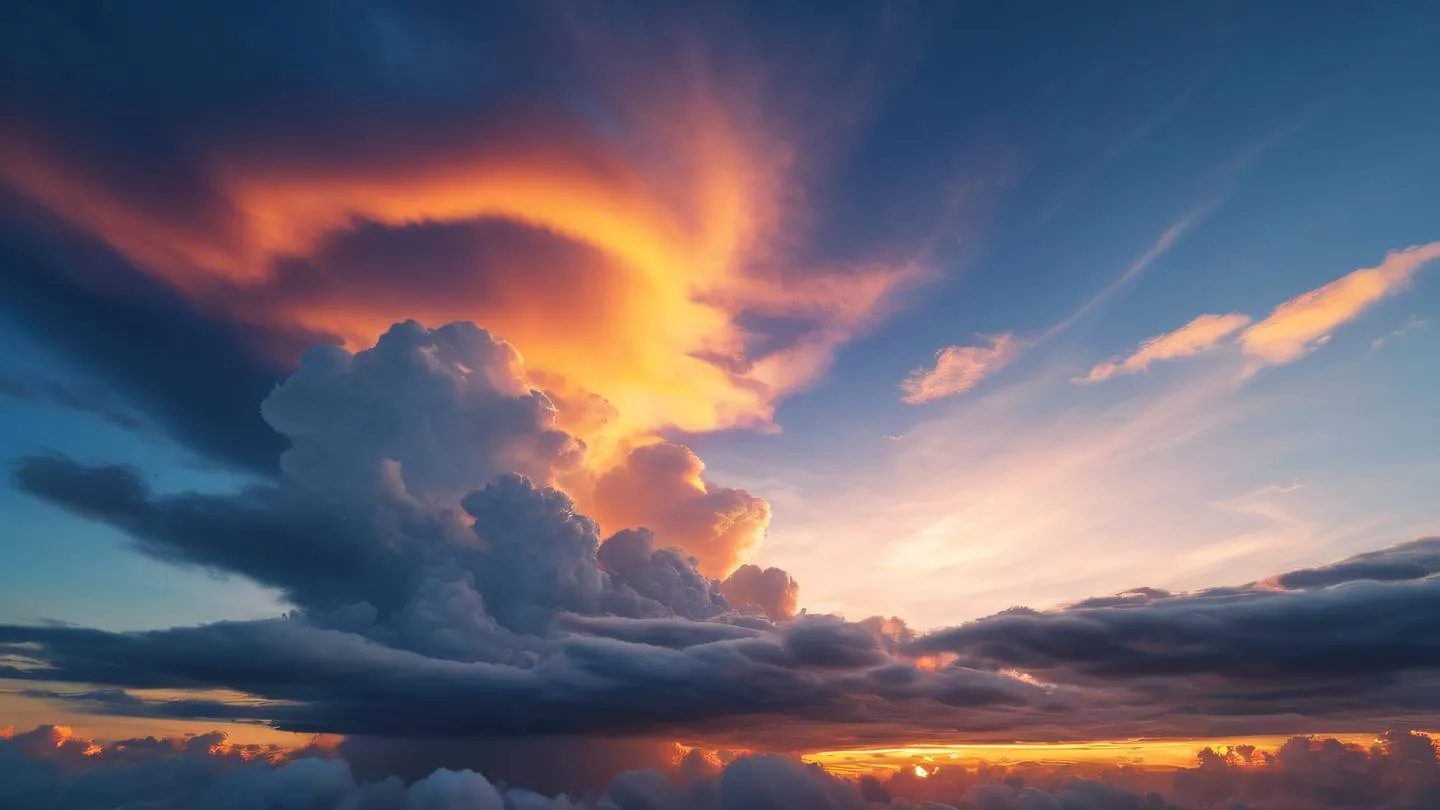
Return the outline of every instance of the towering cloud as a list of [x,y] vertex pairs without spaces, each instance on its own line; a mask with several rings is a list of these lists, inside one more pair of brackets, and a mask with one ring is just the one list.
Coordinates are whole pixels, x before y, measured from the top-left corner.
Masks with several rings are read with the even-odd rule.
[[[23,458],[15,472],[19,487],[64,508],[112,525],[157,559],[242,575],[280,590],[295,609],[285,618],[119,634],[64,626],[0,626],[0,678],[92,685],[46,695],[82,709],[135,715],[265,722],[284,729],[412,740],[463,737],[494,753],[511,741],[555,736],[582,748],[598,736],[658,737],[791,751],[876,741],[948,739],[961,727],[974,739],[1070,739],[1103,727],[1114,736],[1175,734],[1167,707],[1185,709],[1187,733],[1223,734],[1304,730],[1305,722],[1424,724],[1435,719],[1427,696],[1437,683],[1433,539],[1237,587],[1179,595],[1146,588],[1048,611],[1017,609],[953,628],[918,635],[895,620],[796,615],[798,587],[786,572],[739,563],[768,509],[748,495],[704,482],[699,461],[682,446],[661,443],[636,448],[612,471],[590,478],[581,442],[562,429],[563,407],[534,388],[516,349],[471,324],[430,330],[410,322],[397,325],[368,351],[318,348],[260,409],[291,443],[278,476],[233,493],[157,492],[137,470],[83,464],[54,455]],[[602,516],[597,524],[565,491],[573,486]],[[1342,683],[1349,698],[1329,699]]]

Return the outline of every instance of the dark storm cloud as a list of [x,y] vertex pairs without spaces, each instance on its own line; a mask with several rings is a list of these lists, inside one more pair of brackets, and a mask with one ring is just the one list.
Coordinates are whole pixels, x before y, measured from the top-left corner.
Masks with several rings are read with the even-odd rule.
[[59,259],[36,250],[9,229],[0,227],[0,259],[6,266],[0,274],[0,312],[44,339],[45,344],[130,399],[161,427],[205,457],[219,464],[270,474],[286,442],[260,419],[258,403],[283,376],[255,352],[242,329],[209,321],[168,290],[147,280],[114,256],[86,249],[79,261],[100,270],[83,280],[54,268]]
[[1440,538],[1431,537],[1373,552],[1363,553],[1331,565],[1293,571],[1274,578],[1274,584],[1289,590],[1320,588],[1360,580],[1383,582],[1400,582],[1424,579],[1440,571]]
[[[619,531],[607,539],[564,493],[545,485],[581,471],[586,448],[561,428],[555,403],[528,384],[522,359],[507,343],[468,323],[428,330],[410,321],[391,328],[374,348],[354,354],[335,347],[315,348],[259,408],[269,425],[290,442],[273,479],[230,493],[156,492],[138,471],[44,455],[20,460],[14,478],[23,491],[126,532],[147,555],[245,577],[281,590],[295,608],[288,618],[114,634],[74,627],[0,626],[0,677],[84,684],[67,703],[103,713],[256,721],[287,729],[406,739],[661,736],[789,750],[877,741],[945,739],[961,729],[973,739],[1073,739],[1097,732],[1120,736],[1271,731],[1308,717],[1315,722],[1370,723],[1436,717],[1440,580],[1364,581],[1290,590],[1272,582],[1179,595],[1144,589],[1049,612],[1017,610],[919,638],[898,619],[791,618],[794,581],[783,571],[741,568],[744,579],[717,583],[667,543],[666,527]],[[1429,559],[1425,542],[1329,566],[1325,581],[1352,576],[1409,577],[1391,565]],[[226,703],[202,695],[155,701],[133,689],[232,689],[253,699]]]
[[[14,475],[22,490],[130,534],[140,550],[161,559],[244,576],[280,589],[296,609],[288,618],[129,634],[51,627],[0,628],[0,648],[11,660],[3,675],[138,689],[228,688],[262,699],[253,704],[187,700],[137,703],[114,693],[77,698],[106,712],[260,720],[296,730],[403,736],[655,733],[732,726],[763,716],[817,722],[905,721],[939,707],[964,713],[998,707],[1058,711],[1065,700],[1007,676],[956,668],[924,674],[896,655],[884,623],[848,623],[834,617],[804,618],[776,625],[755,611],[736,611],[693,563],[646,529],[621,531],[602,543],[597,525],[560,492],[508,471],[522,469],[541,479],[567,475],[585,448],[555,426],[556,412],[544,396],[524,385],[519,358],[507,344],[468,323],[431,330],[399,323],[372,349],[356,354],[324,347],[307,354],[296,373],[267,397],[261,412],[291,443],[275,479],[232,493],[155,493],[137,471],[115,466],[88,467],[58,455],[22,459]],[[789,588],[788,574],[771,577]]]
[[[815,381],[838,347],[890,315],[900,290],[920,278],[914,246],[877,245],[864,256],[823,262],[790,220],[807,220],[796,186],[811,182],[794,139],[818,140],[839,116],[822,108],[852,104],[848,89],[883,69],[865,43],[888,37],[890,12],[854,5],[817,26],[814,12],[749,2],[710,9],[661,2],[609,5],[385,0],[114,4],[89,0],[23,0],[0,7],[0,220],[34,237],[22,269],[55,290],[37,307],[38,287],[17,278],[16,319],[107,379],[183,443],[224,463],[262,472],[281,446],[249,411],[310,342],[368,345],[394,320],[411,316],[430,324],[477,317],[505,331],[574,398],[598,393],[626,407],[625,440],[674,427],[695,432],[768,423],[779,397]],[[209,366],[160,378],[165,360],[191,361],[201,345],[213,345]],[[739,325],[744,314],[805,321],[772,335]],[[706,530],[704,509],[732,506],[716,495],[675,517]],[[751,501],[747,535],[758,536],[768,516]],[[167,301],[140,305],[133,294],[158,285]],[[130,264],[82,248],[104,243]],[[815,93],[836,66],[840,84]],[[786,69],[796,53],[805,53],[805,70]],[[837,19],[852,29],[837,37],[828,25]]]
[[[82,516],[107,522],[132,536],[139,551],[163,561],[239,574],[283,591],[291,602],[306,606],[335,607],[366,598],[380,609],[394,610],[404,601],[400,584],[420,563],[399,549],[388,547],[369,521],[317,509],[274,486],[258,485],[223,498],[191,492],[158,497],[136,469],[114,466],[86,467],[60,455],[22,458],[15,471],[16,483],[24,490]],[[398,508],[392,521],[426,523],[435,518]]]
[[[898,681],[874,670],[880,656],[857,654],[858,641],[836,642],[833,633],[814,633],[803,620],[759,637],[716,641],[678,649],[562,633],[545,644],[544,657],[529,667],[439,659],[380,645],[353,634],[316,628],[294,620],[273,620],[134,634],[111,634],[60,628],[0,627],[0,647],[12,655],[27,655],[45,664],[42,668],[6,667],[3,677],[111,684],[135,688],[224,687],[263,697],[280,703],[223,708],[218,717],[260,719],[296,731],[403,736],[444,736],[566,734],[696,733],[712,723],[727,725],[765,716],[856,723],[866,716],[899,721],[930,706],[970,707],[1019,706],[1045,699],[1040,689],[1000,676],[957,669]],[[826,653],[826,643],[840,646]]]
[[1254,585],[1181,594],[1144,590],[1049,611],[1016,609],[922,637],[911,645],[916,652],[955,654],[961,663],[982,668],[1023,670],[1046,680],[1078,685],[1122,684],[1158,699],[1185,705],[1188,711],[1221,715],[1268,711],[1307,713],[1367,709],[1375,711],[1433,711],[1440,666],[1440,579],[1431,577],[1436,541],[1432,538],[1354,557],[1329,566],[1287,573]]

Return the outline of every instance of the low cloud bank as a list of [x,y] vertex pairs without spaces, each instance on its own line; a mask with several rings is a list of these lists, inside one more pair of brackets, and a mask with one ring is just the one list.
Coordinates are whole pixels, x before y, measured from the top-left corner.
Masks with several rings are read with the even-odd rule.
[[883,807],[940,810],[1424,810],[1440,803],[1440,764],[1431,738],[1412,732],[1388,732],[1367,747],[1327,739],[1295,737],[1272,752],[1243,745],[1200,751],[1193,767],[1162,771],[1122,765],[1088,773],[1070,765],[1030,763],[933,766],[924,778],[911,770],[847,780],[787,757],[713,754],[692,750],[657,767],[627,771],[594,788],[549,795],[513,786],[467,769],[441,769],[416,777],[365,775],[343,750],[318,746],[288,753],[258,746],[233,746],[217,733],[175,740],[148,738],[107,744],[76,738],[63,728],[43,727],[0,740],[0,808],[187,810],[200,807],[252,810],[748,810],[876,810]]

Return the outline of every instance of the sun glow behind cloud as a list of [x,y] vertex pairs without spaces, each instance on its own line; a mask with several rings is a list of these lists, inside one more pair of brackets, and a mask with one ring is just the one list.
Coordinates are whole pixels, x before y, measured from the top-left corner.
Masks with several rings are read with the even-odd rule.
[[[1290,737],[1273,735],[1235,738],[1101,740],[1057,743],[1003,743],[906,746],[825,751],[806,754],[803,758],[834,773],[851,776],[900,772],[909,772],[920,778],[932,777],[946,764],[957,767],[1030,763],[1041,765],[1072,765],[1098,767],[1129,765],[1143,768],[1168,769],[1193,766],[1198,752],[1207,747],[1222,754],[1245,745],[1264,751],[1279,749]],[[1335,739],[1343,743],[1367,746],[1375,742],[1374,734],[1317,734],[1321,738]]]
[[[917,278],[914,249],[905,247],[888,263],[842,267],[812,266],[800,249],[806,213],[786,137],[759,125],[755,97],[735,91],[688,62],[677,78],[654,70],[648,87],[610,87],[626,126],[621,137],[573,117],[503,115],[504,125],[463,138],[432,139],[416,132],[379,145],[307,142],[206,146],[199,161],[203,200],[146,205],[129,189],[106,184],[45,144],[43,135],[14,125],[0,132],[0,177],[57,216],[92,234],[210,312],[269,330],[303,330],[336,336],[353,350],[369,346],[393,321],[408,317],[430,325],[471,319],[504,335],[523,351],[527,364],[564,392],[602,396],[615,407],[604,427],[584,437],[604,453],[668,427],[690,432],[769,424],[776,399],[817,379],[837,347],[887,315],[898,289]],[[366,223],[392,229],[460,227],[487,221],[512,223],[573,248],[565,259],[514,249],[428,270],[428,280],[410,280],[401,266],[385,277],[357,277],[353,269],[325,258]],[[781,339],[741,322],[753,316],[787,324]]]

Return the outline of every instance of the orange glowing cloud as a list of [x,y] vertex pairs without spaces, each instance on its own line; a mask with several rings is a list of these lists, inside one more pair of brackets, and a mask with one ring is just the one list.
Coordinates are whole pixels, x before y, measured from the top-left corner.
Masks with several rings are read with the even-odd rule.
[[1380,265],[1356,270],[1330,283],[1295,297],[1277,306],[1268,317],[1245,330],[1240,339],[1245,352],[1261,365],[1286,363],[1299,358],[1327,340],[1335,329],[1357,317],[1382,299],[1405,288],[1421,266],[1440,257],[1440,241],[1390,253]]
[[671,431],[695,433],[738,427],[770,429],[778,399],[819,379],[839,348],[894,312],[899,292],[923,276],[914,249],[872,252],[852,266],[812,259],[812,211],[801,191],[813,166],[798,163],[797,132],[766,91],[759,66],[711,63],[688,52],[675,59],[650,47],[640,65],[604,37],[581,36],[575,57],[593,63],[591,108],[578,113],[572,99],[527,98],[524,107],[503,104],[441,125],[397,119],[348,121],[275,122],[181,142],[172,167],[185,181],[148,184],[119,154],[98,158],[42,122],[18,118],[0,124],[0,183],[67,225],[102,241],[150,277],[178,292],[207,317],[239,325],[280,370],[295,364],[297,345],[328,338],[353,351],[368,347],[396,321],[413,319],[428,327],[471,320],[510,342],[523,356],[525,382],[545,391],[557,406],[556,425],[586,443],[584,467],[557,481],[607,532],[647,525],[663,544],[696,556],[706,574],[723,578],[744,561],[765,534],[770,510],[764,500],[702,480],[700,460],[679,445],[661,445],[653,454],[680,453],[675,470],[646,467],[642,451]]
[[[682,445],[664,442],[636,448],[617,466],[598,477],[591,497],[580,496],[581,506],[608,531],[641,526],[651,528],[664,546],[674,547],[697,560],[699,571],[714,579],[729,576],[758,546],[770,521],[770,504],[741,490],[717,486],[703,478],[704,464],[690,449]],[[760,600],[768,612],[778,600],[772,598]],[[793,616],[793,594],[788,609]]]
[[1225,315],[1206,314],[1199,316],[1184,326],[1172,332],[1147,339],[1132,353],[1127,356],[1115,358],[1092,368],[1084,381],[1097,382],[1109,379],[1119,374],[1135,374],[1145,371],[1155,362],[1185,358],[1217,348],[1227,338],[1250,323],[1251,318],[1245,314],[1232,313]]
[[[58,216],[100,239],[208,312],[271,330],[299,329],[336,336],[352,349],[367,346],[396,319],[414,318],[429,326],[471,319],[508,338],[524,352],[527,365],[575,390],[601,396],[616,408],[603,436],[584,436],[593,444],[648,437],[664,427],[693,431],[768,424],[777,398],[816,379],[837,347],[887,314],[897,288],[917,276],[913,263],[829,270],[806,268],[788,224],[801,220],[783,144],[734,107],[698,97],[640,117],[627,135],[647,147],[642,157],[631,143],[567,121],[519,117],[467,139],[399,138],[382,146],[292,143],[217,150],[200,162],[199,181],[208,196],[191,204],[138,200],[139,191],[105,182],[22,130],[0,131],[0,180]],[[484,245],[442,267],[401,266],[369,274],[357,272],[344,244],[378,225],[394,231],[472,227],[478,223],[502,223],[529,232],[531,245]],[[786,322],[783,341],[739,322],[749,314]],[[537,253],[539,240],[560,246]]]

